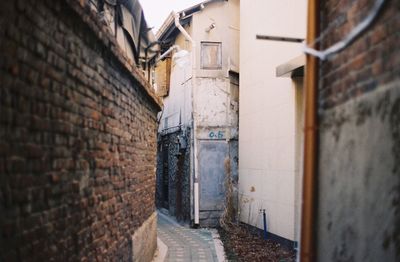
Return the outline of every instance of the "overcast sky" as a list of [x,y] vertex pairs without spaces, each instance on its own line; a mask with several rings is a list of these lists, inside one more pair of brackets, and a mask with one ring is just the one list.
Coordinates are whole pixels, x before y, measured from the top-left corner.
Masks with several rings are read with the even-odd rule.
[[154,27],[154,34],[156,31],[160,27],[171,11],[180,11],[187,8],[199,3],[203,2],[203,0],[140,0],[141,5],[142,5],[147,23],[149,27]]

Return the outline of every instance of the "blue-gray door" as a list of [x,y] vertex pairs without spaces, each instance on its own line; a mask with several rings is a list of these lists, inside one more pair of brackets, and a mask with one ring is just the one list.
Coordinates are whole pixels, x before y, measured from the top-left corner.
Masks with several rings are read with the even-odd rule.
[[212,220],[202,224],[216,224],[224,206],[225,196],[225,189],[224,182],[225,174],[224,161],[227,156],[228,158],[228,144],[224,141],[200,141],[199,150],[199,169],[200,191],[200,220]]

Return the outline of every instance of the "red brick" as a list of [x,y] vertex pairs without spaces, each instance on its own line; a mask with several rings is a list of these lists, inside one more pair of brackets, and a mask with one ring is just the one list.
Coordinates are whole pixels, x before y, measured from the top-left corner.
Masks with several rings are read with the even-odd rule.
[[[375,22],[352,43],[338,54],[327,61],[323,61],[320,68],[320,74],[323,81],[320,89],[330,89],[329,94],[325,93],[319,97],[321,109],[327,109],[343,103],[352,98],[373,90],[378,86],[377,83],[383,84],[397,77],[395,69],[400,67],[399,60],[400,54],[397,49],[399,41],[398,34],[394,33],[400,31],[399,12],[396,12],[396,1],[388,3]],[[321,6],[321,31],[325,31],[328,26],[336,25],[332,33],[327,35],[323,42],[325,48],[344,38],[350,30],[356,26],[365,17],[372,7],[372,1],[368,0],[356,1],[350,6],[346,1],[342,1],[326,0]],[[342,96],[338,99],[337,94],[347,94]],[[347,77],[352,73],[352,78]],[[359,87],[354,89],[354,85]]]
[[[156,144],[156,115],[159,108],[149,98],[148,87],[139,70],[125,59],[121,52],[96,23],[96,17],[80,9],[75,1],[57,0],[53,1],[39,0],[11,4],[7,1],[1,1],[0,8],[8,5],[9,26],[0,32],[3,41],[0,45],[0,53],[6,57],[0,63],[1,70],[5,71],[0,80],[7,89],[2,90],[0,124],[2,135],[0,141],[0,172],[3,176],[0,182],[5,209],[0,224],[3,234],[0,241],[7,239],[7,245],[0,246],[1,258],[11,258],[18,253],[18,260],[59,261],[89,260],[100,253],[103,260],[116,259],[116,254],[123,254],[120,260],[128,260],[129,250],[128,234],[133,234],[135,230],[154,210],[154,179],[147,178],[154,175]],[[80,246],[76,246],[75,236],[80,236]],[[100,226],[92,227],[93,221],[97,221]],[[19,222],[10,226],[7,221]],[[129,70],[121,70],[126,65]]]

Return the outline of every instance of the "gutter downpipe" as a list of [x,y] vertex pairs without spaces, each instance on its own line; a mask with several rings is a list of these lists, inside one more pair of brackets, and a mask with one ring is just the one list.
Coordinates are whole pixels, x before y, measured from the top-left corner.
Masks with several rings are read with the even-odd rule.
[[[316,57],[307,54],[306,59],[306,72],[305,83],[306,91],[305,128],[304,165],[303,188],[302,211],[301,229],[300,250],[300,262],[312,262],[316,261],[316,232],[317,178],[318,159],[317,152],[318,130],[317,107],[318,77],[318,61]],[[312,45],[318,36],[319,26],[319,0],[308,0],[307,36],[307,45]]]
[[194,92],[196,89],[196,72],[197,68],[196,63],[196,43],[192,38],[182,26],[179,21],[179,14],[174,13],[175,25],[187,40],[191,42],[192,48],[192,87],[191,98],[192,108],[193,120],[192,118],[193,124],[193,141],[194,139],[193,147],[194,157],[193,161],[194,169],[194,222],[195,226],[199,224],[199,190],[198,167],[198,163],[197,140],[197,133],[196,118],[194,98]]
[[179,45],[174,45],[172,46],[158,58],[157,62],[163,59],[168,55],[174,50],[177,49],[175,50],[180,51],[180,49]]

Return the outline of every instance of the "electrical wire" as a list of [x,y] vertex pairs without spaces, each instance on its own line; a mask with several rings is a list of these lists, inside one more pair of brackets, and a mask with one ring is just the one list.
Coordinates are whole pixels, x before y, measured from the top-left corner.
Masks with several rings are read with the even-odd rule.
[[[341,51],[347,47],[369,27],[370,27],[382,9],[384,4],[385,4],[386,0],[377,0],[372,8],[372,9],[366,18],[350,31],[350,33],[346,35],[344,39],[334,44],[328,48],[324,50],[317,50],[307,45],[303,46],[303,52],[310,55],[320,58],[321,60],[325,60],[332,55],[337,53]],[[315,42],[310,45],[314,46],[316,42],[320,41],[325,34],[324,33],[319,37],[317,38]]]

